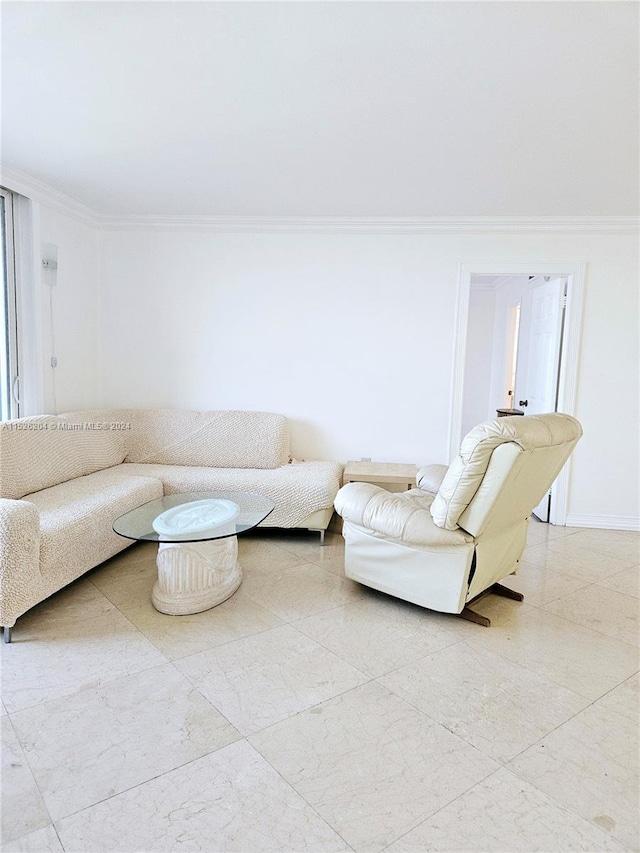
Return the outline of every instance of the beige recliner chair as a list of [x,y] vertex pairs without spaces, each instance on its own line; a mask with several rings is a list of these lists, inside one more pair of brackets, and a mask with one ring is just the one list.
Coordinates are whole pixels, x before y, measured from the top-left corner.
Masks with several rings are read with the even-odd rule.
[[565,463],[583,432],[579,422],[569,415],[553,414],[501,418],[478,425],[464,438],[459,454],[450,466],[432,465],[418,471],[417,489],[394,495],[372,484],[350,483],[339,489],[334,506],[344,520],[343,533],[346,542],[345,575],[365,585],[429,609],[456,614],[488,627],[490,620],[470,610],[467,604],[489,590],[522,601],[522,596],[497,583],[515,571],[524,548],[529,517],[533,508],[538,505]]

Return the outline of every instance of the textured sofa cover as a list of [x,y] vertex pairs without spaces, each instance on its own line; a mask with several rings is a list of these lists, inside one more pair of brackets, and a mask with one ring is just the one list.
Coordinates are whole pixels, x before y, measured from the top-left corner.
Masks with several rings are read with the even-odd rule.
[[271,498],[276,506],[263,526],[327,529],[343,469],[337,462],[290,462],[288,423],[284,416],[270,413],[238,411],[201,412],[164,409],[88,410],[56,416],[31,417],[0,424],[0,625],[10,628],[25,611],[132,543],[111,531],[115,517],[161,495],[186,491],[253,491]]

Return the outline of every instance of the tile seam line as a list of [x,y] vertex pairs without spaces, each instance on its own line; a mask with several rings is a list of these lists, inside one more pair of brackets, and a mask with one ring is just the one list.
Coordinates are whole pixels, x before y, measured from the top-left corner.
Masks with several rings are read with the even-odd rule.
[[57,831],[56,825],[68,819],[132,791],[154,781],[186,767],[210,756],[221,750],[247,740],[248,739],[239,732],[237,733],[241,736],[225,745],[209,751],[174,767],[156,774],[131,786],[75,811],[60,817],[52,822]]
[[[287,627],[295,627],[292,623],[282,620],[282,624],[272,626],[253,633],[242,636],[208,648],[198,652],[196,652],[173,659],[170,662],[175,664],[187,660],[188,658],[203,654],[227,647],[232,644],[260,636],[260,635],[281,629]],[[257,604],[253,599],[252,603]],[[302,632],[297,631],[303,636]]]
[[[584,587],[580,589],[568,594],[545,605],[529,605],[547,614],[562,619],[571,625],[595,632],[601,636],[620,643],[640,654],[640,646],[631,643],[625,640],[607,633],[592,625],[588,625],[566,616],[558,614],[546,609],[549,605],[575,594],[579,593],[588,587]],[[631,596],[625,596],[629,601],[636,601],[637,599]],[[597,586],[595,583],[588,586]],[[624,593],[617,593],[619,594],[624,596]],[[609,591],[616,592],[614,589]]]
[[444,809],[448,808],[451,804],[455,802],[479,785],[485,782],[490,778],[505,768],[503,764],[488,773],[488,774],[474,783],[468,788],[452,799],[438,808],[431,814],[424,818],[397,838],[390,842],[380,853],[384,853],[392,845],[400,841],[416,829],[427,821],[431,819]]
[[[171,660],[165,662],[159,663],[139,672],[131,673],[120,676],[110,681],[94,686],[84,687],[72,693],[46,700],[40,703],[13,712],[7,716],[16,717],[35,708],[43,708],[52,703],[70,699],[88,691],[99,691],[104,687],[113,685],[119,681],[129,678],[134,678],[140,675],[141,672],[149,672],[155,669],[173,664]],[[184,674],[177,672],[184,678]]]
[[[8,721],[14,736],[24,757],[30,775],[51,823],[48,825],[53,825],[54,822],[50,811],[32,768],[27,754],[9,717]],[[6,843],[14,843],[34,832],[47,827],[39,827],[35,830],[31,830]],[[4,847],[4,841],[0,846],[0,847]]]
[[522,753],[531,748],[569,721],[596,703],[598,699],[592,700],[577,693],[561,685],[555,685],[572,693],[580,698],[588,700],[588,704],[543,735],[528,746],[506,760],[502,760],[486,753],[444,723],[432,716],[426,711],[418,706],[411,700],[397,694],[392,688],[380,683],[380,679],[385,678],[386,674],[374,680],[380,685],[408,704],[416,710],[424,714],[437,725],[441,726],[481,754],[486,757],[499,763],[501,767],[505,767]]
[[[375,681],[392,673],[406,666],[416,664],[431,655],[465,641],[465,637],[459,637],[448,643],[440,649],[432,652],[428,652],[413,661],[399,665],[379,675],[372,675],[362,670],[357,666],[344,658],[336,652],[331,649],[318,639],[307,634],[303,630],[297,626],[297,622],[332,611],[321,611],[307,617],[303,617],[289,624],[303,635],[317,643],[364,675],[370,681]],[[363,602],[355,601],[341,607],[356,606]]]
[[596,828],[620,846],[620,853],[632,853],[631,849],[620,839],[577,811],[571,806],[564,803],[551,794],[539,787],[535,781],[523,778],[514,768],[508,766],[510,762],[502,766],[512,773],[521,781],[532,786],[541,794],[553,802],[558,808],[562,809],[570,814],[575,818],[577,818]]
[[[265,605],[250,596],[252,595],[247,592],[246,594],[253,602],[253,603],[265,608],[282,620],[284,624],[291,625],[298,620],[334,610],[344,606],[349,603],[355,603],[353,602],[342,602],[316,611],[312,613],[301,616],[297,616],[292,619],[284,619],[284,617],[280,616]],[[331,572],[329,576],[336,577]],[[318,567],[317,564],[311,564],[315,567]],[[293,568],[300,568],[299,567],[290,567]]]
[[[32,776],[40,794],[55,830],[55,823],[98,805],[101,803],[134,789],[164,775],[194,762],[242,740],[246,740],[246,737],[237,728],[218,708],[191,683],[184,673],[180,672],[176,667],[171,667],[182,677],[190,688],[196,691],[225,721],[236,733],[239,736],[227,744],[217,747],[167,770],[158,773],[151,777],[113,794],[75,811],[57,818],[54,820],[47,804],[43,793],[38,782],[34,771],[29,760],[29,756],[13,726],[12,727],[17,740],[23,752]],[[75,697],[86,690],[98,690],[102,685],[96,688],[86,688],[71,695]],[[168,665],[172,666],[172,661],[150,668],[153,669]],[[128,676],[123,676],[123,678],[136,677],[140,673],[135,673]],[[116,679],[108,684],[111,685],[122,679]],[[66,696],[59,698],[61,701],[70,697]],[[58,699],[48,701],[59,701]],[[145,670],[146,673],[151,670]]]
[[[284,783],[312,810],[314,814],[340,838],[347,846],[350,850],[355,852],[355,850],[329,821],[321,815],[313,805],[308,801],[306,797],[293,786],[260,750],[258,746],[250,742],[248,738],[267,731],[271,726],[269,726],[261,730],[245,737],[249,745],[273,770]],[[301,711],[286,719],[290,720],[311,709],[305,709],[305,711]],[[272,724],[272,727],[286,721],[285,720]],[[322,703],[320,703],[311,707],[316,707]]]
[[[123,678],[136,676],[153,668],[164,665],[173,661],[165,658],[163,662],[150,664],[140,669],[136,669],[103,681],[93,687],[83,687],[78,690],[74,690],[70,693],[66,693],[60,696],[34,703],[11,711],[7,711],[7,716],[11,716],[33,708],[38,707],[48,702],[66,698],[76,695],[88,689],[96,689],[113,683]],[[153,650],[165,657],[155,645],[143,634],[137,628],[135,629],[153,648]],[[119,613],[123,614],[118,610]]]
[[[168,659],[169,663],[175,664],[179,662],[187,660],[188,658],[223,648],[231,644],[255,637],[265,633],[285,627],[290,624],[281,619],[281,624],[275,625],[261,629],[255,632],[249,633],[203,649],[199,651],[193,652],[173,658]],[[271,615],[278,617],[272,611],[268,611]],[[259,604],[256,602],[252,600],[252,604]],[[148,641],[154,643],[151,639]]]

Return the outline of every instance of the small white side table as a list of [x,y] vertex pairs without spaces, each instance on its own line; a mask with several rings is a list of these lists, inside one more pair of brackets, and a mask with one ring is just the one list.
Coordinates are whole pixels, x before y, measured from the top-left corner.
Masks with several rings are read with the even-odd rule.
[[363,482],[372,483],[392,492],[400,492],[415,488],[417,468],[415,464],[353,461],[348,461],[344,469],[343,476],[343,485],[352,482]]

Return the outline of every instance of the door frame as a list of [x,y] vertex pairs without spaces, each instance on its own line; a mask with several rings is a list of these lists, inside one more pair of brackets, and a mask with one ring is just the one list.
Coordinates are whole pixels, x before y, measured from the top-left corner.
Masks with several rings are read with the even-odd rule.
[[20,395],[21,372],[20,368],[19,327],[18,292],[16,270],[16,250],[17,216],[15,194],[1,186],[0,193],[3,199],[5,244],[3,248],[4,266],[3,274],[5,310],[1,321],[5,325],[7,373],[6,377],[7,387],[1,390],[8,403],[7,420],[19,418],[21,414]]
[[[455,332],[449,431],[449,457],[450,461],[458,452],[461,441],[465,366],[471,284],[471,278],[475,275],[559,275],[567,277],[567,297],[561,351],[558,396],[558,410],[575,416],[575,409],[586,275],[586,263],[548,262],[541,263],[536,261],[511,263],[497,262],[460,263],[458,274]],[[560,473],[555,483],[550,518],[550,524],[565,526],[568,506],[570,460]]]

